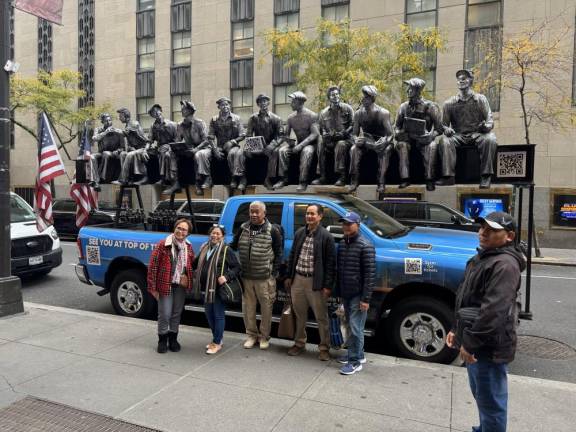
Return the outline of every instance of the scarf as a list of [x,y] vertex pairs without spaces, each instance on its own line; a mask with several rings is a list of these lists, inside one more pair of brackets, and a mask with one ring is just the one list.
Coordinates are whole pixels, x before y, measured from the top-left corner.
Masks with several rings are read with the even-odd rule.
[[[218,285],[217,278],[220,276],[221,268],[218,268],[218,263],[226,243],[222,240],[217,246],[213,246],[208,242],[204,243],[201,247],[198,260],[197,270],[197,274],[201,276],[204,265],[209,265],[206,280],[206,287],[200,287],[200,289],[205,291],[204,297],[205,303],[213,303],[216,293],[216,289]],[[194,280],[200,281],[200,277],[198,277]]]
[[172,250],[175,255],[175,266],[173,265],[174,270],[172,278],[172,284],[180,284],[181,275],[184,273],[186,267],[187,259],[187,250],[185,241],[178,241],[174,236],[172,239]]

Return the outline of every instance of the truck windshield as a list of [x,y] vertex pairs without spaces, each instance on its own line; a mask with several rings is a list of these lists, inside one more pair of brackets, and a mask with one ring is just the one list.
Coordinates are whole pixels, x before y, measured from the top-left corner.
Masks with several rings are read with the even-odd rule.
[[362,219],[362,223],[368,227],[373,232],[380,237],[387,238],[393,237],[399,235],[408,231],[408,228],[370,204],[362,200],[351,195],[344,195],[339,196],[340,200],[339,204],[347,210],[354,212],[360,215]]
[[10,219],[11,223],[17,223],[21,222],[34,221],[36,218],[34,213],[30,206],[20,196],[14,195],[10,195]]

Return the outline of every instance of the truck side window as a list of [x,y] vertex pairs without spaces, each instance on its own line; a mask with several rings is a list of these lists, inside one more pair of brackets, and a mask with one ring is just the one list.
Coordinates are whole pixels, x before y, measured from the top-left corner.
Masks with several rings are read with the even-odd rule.
[[405,202],[407,203],[396,203],[395,208],[395,213],[394,217],[397,219],[420,219],[422,215],[421,214],[421,207],[419,203],[411,203]]
[[452,223],[452,213],[440,206],[429,204],[430,220],[439,222]]
[[[266,216],[270,222],[281,225],[282,223],[283,202],[266,202]],[[241,225],[245,222],[249,221],[249,210],[250,202],[246,202],[239,205],[237,213],[234,221],[233,228],[233,232],[234,234],[239,230]]]

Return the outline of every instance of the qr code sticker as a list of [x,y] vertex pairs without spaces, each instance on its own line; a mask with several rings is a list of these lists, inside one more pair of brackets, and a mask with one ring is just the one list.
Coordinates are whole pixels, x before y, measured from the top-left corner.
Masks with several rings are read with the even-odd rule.
[[526,170],[526,152],[499,152],[497,160],[497,177],[524,177],[527,175]]
[[99,246],[86,246],[86,252],[87,264],[92,265],[101,265],[100,254],[100,250]]
[[416,275],[422,275],[422,259],[420,258],[405,258],[404,261],[404,270],[405,274]]

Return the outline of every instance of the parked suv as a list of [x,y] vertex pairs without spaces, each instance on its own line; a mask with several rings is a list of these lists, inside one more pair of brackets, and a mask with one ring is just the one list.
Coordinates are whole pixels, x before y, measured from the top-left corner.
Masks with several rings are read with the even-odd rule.
[[35,212],[26,201],[18,195],[10,192],[10,222],[11,244],[11,274],[18,276],[36,275],[47,274],[54,268],[60,265],[62,261],[62,251],[58,235],[54,227],[50,226],[41,232],[37,229]]
[[[72,199],[55,199],[53,205],[53,212],[54,226],[61,237],[70,237],[75,238],[78,234],[79,229],[76,225],[76,202]],[[91,210],[87,225],[103,225],[112,226],[114,222],[116,213],[115,206],[111,203],[103,202],[99,202],[99,208]]]
[[451,208],[443,204],[407,199],[396,199],[386,199],[381,201],[375,200],[367,201],[372,205],[383,211],[395,219],[408,226],[423,226],[461,230],[468,231],[478,231],[479,225],[457,210]]

